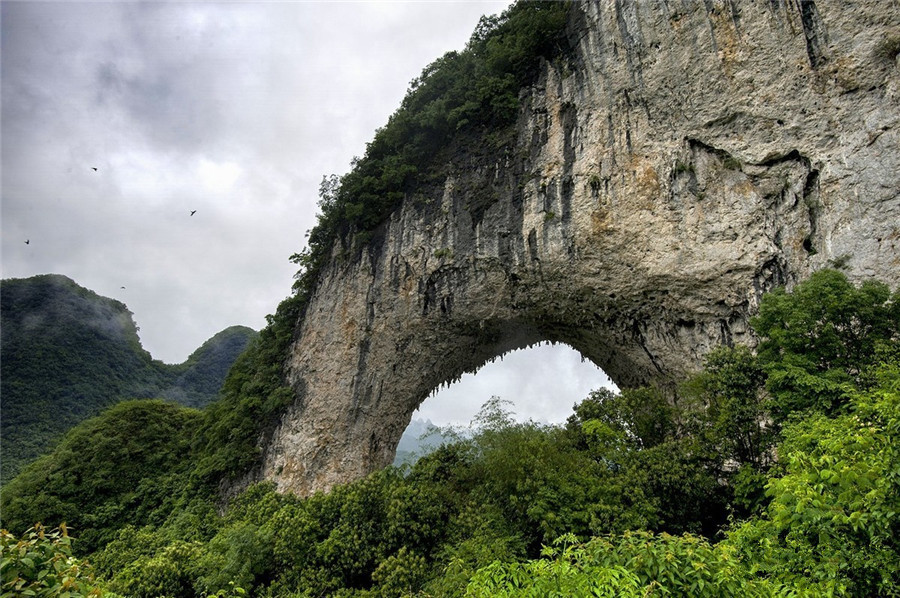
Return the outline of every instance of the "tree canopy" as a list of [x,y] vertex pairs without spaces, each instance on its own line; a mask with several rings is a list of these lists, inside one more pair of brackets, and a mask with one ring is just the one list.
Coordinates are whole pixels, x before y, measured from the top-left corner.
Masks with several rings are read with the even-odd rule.
[[[4,588],[55,579],[40,571],[59,565],[79,580],[78,592],[138,597],[177,596],[484,596],[605,595],[892,596],[900,592],[900,385],[900,358],[893,297],[873,282],[854,286],[841,273],[823,272],[787,291],[779,290],[762,299],[759,354],[740,346],[711,351],[704,370],[683,384],[674,403],[654,388],[594,392],[577,406],[565,427],[515,422],[502,399],[490,400],[473,423],[473,435],[448,442],[410,466],[384,469],[362,480],[303,499],[277,493],[269,483],[251,486],[220,512],[215,489],[203,483],[210,429],[196,426],[206,415],[152,400],[122,404],[74,429],[51,455],[27,469],[3,490],[3,521],[15,533],[2,536]],[[801,362],[808,384],[790,389],[792,399],[840,373],[840,403],[784,400],[778,372]],[[72,542],[32,524],[38,520],[49,526],[71,524],[79,539]],[[827,311],[809,297],[823,285],[839,290]],[[826,344],[811,338],[810,328],[783,322],[811,322],[831,336]],[[235,379],[245,391],[265,382],[245,372]],[[249,403],[239,417],[256,417],[264,405]],[[852,342],[872,347],[871,352],[846,350]],[[802,358],[803,347],[816,347],[817,358]],[[210,411],[231,421],[227,411]]]

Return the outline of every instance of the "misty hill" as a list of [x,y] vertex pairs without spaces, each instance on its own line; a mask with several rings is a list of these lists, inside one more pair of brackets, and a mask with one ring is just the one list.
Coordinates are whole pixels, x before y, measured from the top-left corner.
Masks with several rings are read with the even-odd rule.
[[254,330],[243,326],[232,326],[214,335],[189,356],[183,364],[164,366],[175,376],[168,385],[154,396],[172,400],[186,406],[201,408],[216,398],[226,376],[233,363],[257,334]]
[[131,398],[165,398],[186,406],[203,407],[215,398],[232,363],[257,333],[251,329],[237,326],[226,329],[209,339],[182,364],[170,365],[154,359],[141,345],[132,314],[123,303],[96,294],[62,275],[41,275],[26,279],[8,279],[0,282],[0,360],[3,373],[0,377],[2,457],[0,479],[8,480],[26,463],[48,450],[59,436],[79,422],[124,399]]
[[448,444],[461,438],[450,429],[437,426],[429,420],[413,419],[403,434],[398,444],[393,465],[398,466],[404,464],[414,464],[418,459],[431,453],[443,444]]

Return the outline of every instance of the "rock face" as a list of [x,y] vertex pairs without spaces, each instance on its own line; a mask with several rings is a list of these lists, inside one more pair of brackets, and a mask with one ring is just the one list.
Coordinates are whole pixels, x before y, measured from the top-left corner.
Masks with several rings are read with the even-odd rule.
[[357,478],[389,463],[412,413],[432,390],[506,352],[545,340],[565,342],[602,368],[619,386],[666,382],[699,367],[705,352],[722,343],[753,342],[748,324],[762,293],[776,285],[791,285],[818,268],[840,266],[853,278],[876,277],[895,286],[900,282],[900,65],[900,10],[889,0],[849,2],[800,0],[619,0],[579,4],[567,28],[577,52],[567,65],[545,64],[538,83],[523,93],[515,150],[503,156],[459,155],[441,191],[409,197],[362,251],[343,258],[339,247],[320,279],[289,356],[288,375],[297,397],[266,445],[257,477],[274,480],[280,490],[306,494]]

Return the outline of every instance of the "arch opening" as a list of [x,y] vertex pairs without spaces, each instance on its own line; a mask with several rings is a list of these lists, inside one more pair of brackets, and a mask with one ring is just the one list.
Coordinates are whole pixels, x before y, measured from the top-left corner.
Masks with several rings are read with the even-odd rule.
[[440,444],[441,435],[433,434],[423,437],[430,428],[468,428],[484,404],[494,396],[510,402],[515,421],[525,422],[529,420],[546,424],[562,425],[572,413],[574,405],[585,399],[591,391],[604,387],[618,390],[617,386],[602,369],[568,344],[545,341],[527,347],[511,350],[490,359],[474,372],[464,374],[457,380],[441,384],[418,406],[397,447],[395,463],[408,462]]

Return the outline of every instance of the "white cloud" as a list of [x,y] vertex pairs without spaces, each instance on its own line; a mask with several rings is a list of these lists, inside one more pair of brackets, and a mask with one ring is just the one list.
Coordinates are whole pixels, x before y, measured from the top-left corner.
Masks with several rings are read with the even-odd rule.
[[508,353],[489,363],[473,374],[465,374],[457,384],[439,389],[423,403],[413,415],[413,419],[429,419],[437,425],[468,425],[484,403],[493,396],[510,401],[517,421],[531,420],[548,423],[563,423],[572,412],[572,407],[586,398],[590,391],[603,387],[616,388],[604,372],[589,361],[585,361],[577,351],[565,345],[545,343],[537,346]]
[[204,191],[217,195],[226,194],[230,192],[236,182],[243,172],[242,168],[233,161],[219,162],[215,162],[205,158],[201,158],[197,170],[197,174],[203,187]]

